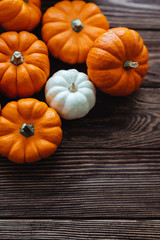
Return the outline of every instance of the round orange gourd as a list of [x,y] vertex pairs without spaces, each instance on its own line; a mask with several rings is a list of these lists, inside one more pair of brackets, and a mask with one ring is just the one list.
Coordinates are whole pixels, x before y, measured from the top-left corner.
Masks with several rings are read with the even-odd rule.
[[62,138],[61,121],[58,115],[54,109],[48,107],[46,103],[37,100],[32,98],[27,98],[16,101],[9,102],[2,110],[0,118],[0,154],[6,157],[10,160],[17,163],[29,163],[37,161],[43,158],[46,158],[56,151],[57,147],[60,143]]
[[61,60],[70,64],[78,63],[82,63],[86,61],[87,55],[90,49],[93,45],[93,41],[101,34],[105,32],[109,29],[109,24],[105,16],[101,12],[98,6],[93,3],[86,3],[83,1],[61,1],[56,4],[48,9],[44,15],[43,18],[42,36],[48,47],[52,55]]
[[30,31],[36,27],[39,23],[41,19],[42,14],[40,9],[41,7],[41,1],[39,0],[1,0],[0,3],[0,24],[7,30],[11,30],[18,31],[25,30]]
[[136,31],[125,28],[120,27],[118,28],[114,28],[109,30],[104,34],[100,36],[95,40],[93,48],[89,52],[86,63],[88,68],[88,74],[92,82],[100,89],[104,92],[111,95],[116,96],[125,96],[130,94],[139,88],[142,82],[143,78],[147,72],[148,68],[148,58],[149,58],[147,49],[143,42],[142,38],[140,36]]
[[0,90],[7,96],[11,98],[22,97],[28,97],[41,90],[45,83],[49,75],[50,69],[50,65],[48,55],[48,50],[46,44],[42,41],[38,40],[38,39],[35,35],[25,31],[19,33],[13,32],[5,32],[0,35]]

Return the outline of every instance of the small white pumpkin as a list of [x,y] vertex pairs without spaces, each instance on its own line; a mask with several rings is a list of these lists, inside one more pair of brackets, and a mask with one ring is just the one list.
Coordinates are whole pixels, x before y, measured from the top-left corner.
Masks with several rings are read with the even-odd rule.
[[85,73],[79,72],[75,69],[71,69],[69,70],[61,70],[55,73],[47,82],[45,88],[45,95],[46,101],[50,107],[54,108],[59,114],[62,118],[69,120],[83,117],[84,116],[92,109],[95,104],[96,100],[96,92],[95,88],[93,84]]

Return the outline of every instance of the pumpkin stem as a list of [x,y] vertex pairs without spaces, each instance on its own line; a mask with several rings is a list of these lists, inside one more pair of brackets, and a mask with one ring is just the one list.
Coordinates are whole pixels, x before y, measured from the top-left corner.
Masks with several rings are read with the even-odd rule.
[[123,65],[125,70],[134,69],[132,68],[137,68],[139,64],[136,62],[132,62],[131,60],[127,60],[123,63],[125,64]]
[[68,88],[70,92],[76,92],[77,91],[77,87],[76,87],[75,83],[72,83],[70,87]]
[[83,27],[82,23],[80,19],[74,19],[76,20],[72,20],[72,28],[75,32],[79,32],[83,29],[84,25]]
[[20,131],[20,133],[24,136],[28,138],[29,137],[34,135],[34,126],[35,125],[31,124],[24,123],[21,128]]
[[27,3],[29,1],[27,0],[22,0]]
[[18,51],[15,51],[12,56],[11,58],[11,62],[15,65],[17,66],[23,63],[23,58],[22,54]]

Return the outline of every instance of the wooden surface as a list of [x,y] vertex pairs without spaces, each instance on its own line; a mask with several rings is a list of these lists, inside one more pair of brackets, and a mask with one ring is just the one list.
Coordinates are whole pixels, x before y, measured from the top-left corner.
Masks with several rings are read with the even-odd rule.
[[[160,13],[160,0],[154,0],[105,0],[101,1],[95,0],[101,9],[106,16],[111,27],[123,26],[137,30],[142,37],[149,51],[149,70],[140,89],[128,97],[111,97],[97,90],[97,104],[88,115],[82,119],[71,121],[62,120],[62,126],[64,134],[63,140],[56,153],[47,159],[42,160],[31,165],[17,165],[12,163],[4,157],[0,156],[0,239],[19,239],[28,240],[32,239],[77,240],[101,239],[106,240],[153,240],[160,239]],[[70,66],[50,56],[51,64],[51,75],[59,69],[75,68],[86,73],[86,64]],[[45,0],[41,2],[43,13],[57,1]],[[43,90],[34,97],[40,100],[44,100]],[[33,32],[41,39],[40,25]],[[10,100],[1,96],[2,107]],[[0,32],[5,31],[0,28]]]

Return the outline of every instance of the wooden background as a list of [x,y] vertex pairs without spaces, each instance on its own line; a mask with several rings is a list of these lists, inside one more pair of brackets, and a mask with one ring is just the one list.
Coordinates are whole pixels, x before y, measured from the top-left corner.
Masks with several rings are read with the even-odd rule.
[[[160,0],[95,0],[94,3],[98,4],[102,11],[106,15],[111,27],[123,26],[137,30],[142,37],[149,51],[149,70],[140,89],[129,97],[112,97],[97,91],[97,104],[88,115],[82,119],[71,121],[62,120],[62,126],[64,134],[63,140],[56,153],[49,158],[30,165],[17,165],[12,163],[4,157],[0,156],[0,239],[19,239],[28,240],[32,239],[77,240],[91,239],[116,240],[153,240],[160,239]],[[59,69],[75,68],[86,73],[86,64],[69,66],[51,57],[51,75]],[[42,0],[42,13],[56,1],[51,0]],[[33,32],[40,38],[41,25],[39,25]],[[43,90],[33,97],[44,100]],[[9,99],[1,97],[2,107],[7,103]]]

